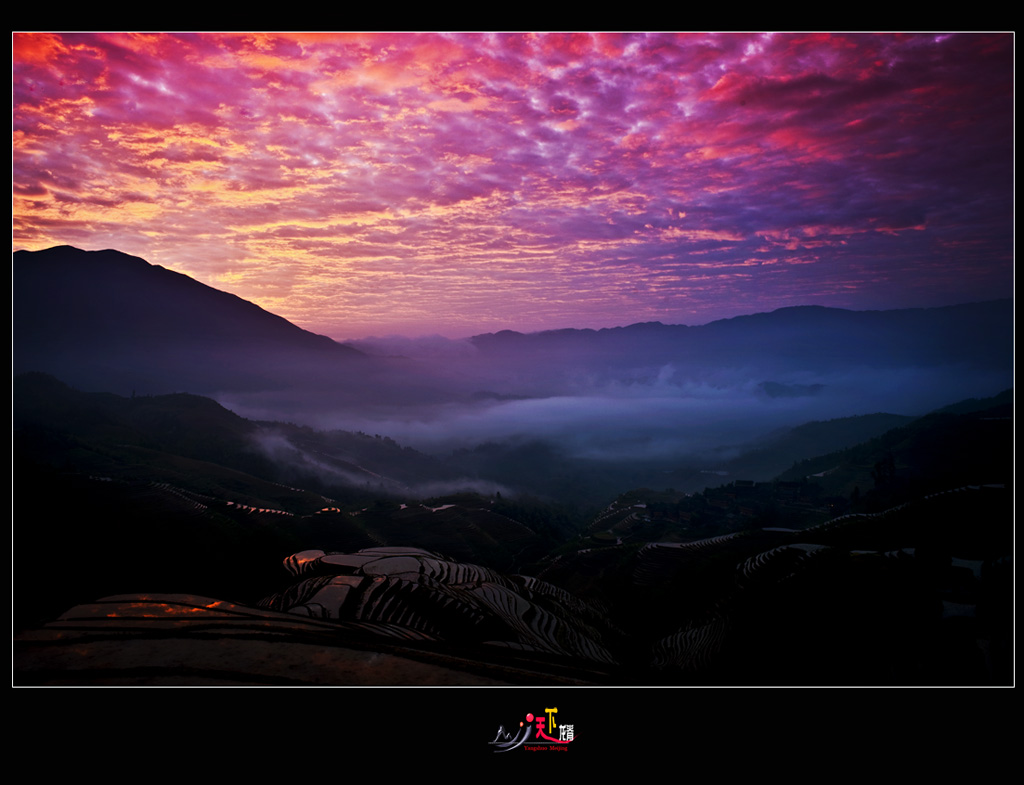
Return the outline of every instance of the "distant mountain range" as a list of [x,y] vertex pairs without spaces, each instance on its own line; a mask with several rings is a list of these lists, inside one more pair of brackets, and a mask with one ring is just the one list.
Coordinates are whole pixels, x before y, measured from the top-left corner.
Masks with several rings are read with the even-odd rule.
[[[43,370],[81,389],[146,394],[187,391],[199,394],[292,388],[329,390],[336,396],[361,385],[361,396],[403,396],[394,389],[416,387],[419,397],[443,399],[457,384],[443,375],[446,371],[423,362],[415,381],[387,357],[370,358],[353,347],[307,331],[244,300],[144,260],[112,250],[90,251],[61,246],[34,252],[13,253],[13,373]],[[1013,364],[1013,304],[1009,299],[939,308],[880,311],[851,311],[813,306],[789,308],[692,326],[645,323],[601,330],[571,329],[524,334],[510,331],[475,336],[470,341],[476,352],[459,367],[472,367],[471,377],[458,392],[463,400],[495,380],[516,382],[491,394],[516,397],[566,393],[565,378],[613,379],[618,383],[646,383],[665,377],[676,380],[699,369],[736,369],[762,374],[762,392],[773,397],[818,394],[822,384],[790,384],[772,374],[822,373],[869,368],[960,366],[967,372],[1006,372]],[[1010,386],[1008,377],[993,389]]]
[[[878,312],[793,307],[694,327],[646,323],[623,328],[478,335],[443,363],[434,358],[371,356],[296,326],[239,298],[120,252],[61,248],[14,254],[12,457],[14,484],[14,684],[803,684],[1012,684],[1013,404],[1013,377],[1012,301]],[[410,436],[433,429],[457,448],[420,451],[362,428],[405,422]],[[319,403],[328,431],[301,421]],[[945,408],[915,418],[932,399]]]
[[654,322],[598,330],[567,329],[525,334],[507,330],[473,337],[471,341],[485,355],[511,356],[523,354],[563,358],[595,355],[624,365],[671,361],[686,365],[798,367],[821,372],[843,367],[931,366],[961,363],[973,368],[1005,366],[1013,355],[1013,300],[1006,300],[932,308],[901,309],[885,311],[854,311],[816,306],[801,306],[716,321],[700,326],[670,325]]

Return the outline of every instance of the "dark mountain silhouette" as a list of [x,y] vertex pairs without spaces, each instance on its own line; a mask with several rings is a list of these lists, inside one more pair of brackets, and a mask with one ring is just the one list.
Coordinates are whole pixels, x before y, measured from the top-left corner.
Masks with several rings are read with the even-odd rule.
[[409,484],[452,481],[457,477],[436,460],[378,436],[337,431],[321,432],[287,423],[248,421],[206,397],[183,393],[128,398],[109,393],[89,393],[73,389],[48,374],[32,372],[13,379],[13,431],[15,452],[22,467],[28,463],[79,473],[128,479],[171,480],[196,492],[214,493],[254,506],[292,505],[292,513],[313,512],[323,506],[323,499],[315,493],[301,501],[287,487],[269,490],[266,483],[299,484],[313,491],[349,489],[346,498],[362,501],[386,492],[407,491]]
[[147,393],[182,391],[206,393],[218,390],[280,387],[298,377],[346,376],[353,363],[366,358],[359,351],[303,329],[240,298],[205,285],[189,277],[114,250],[84,251],[66,245],[39,251],[16,251],[13,256],[13,302],[14,372],[45,371],[85,389]]
[[792,481],[813,475],[826,492],[850,495],[856,489],[863,508],[882,508],[918,495],[960,485],[987,484],[1011,484],[1013,467],[1013,392],[1009,390],[988,399],[972,399],[942,408],[852,447],[801,461],[780,475],[780,479]]
[[742,456],[718,463],[719,470],[727,472],[730,477],[757,480],[772,479],[797,461],[852,446],[914,420],[911,416],[877,413],[873,414],[822,421],[809,422],[791,429],[785,429],[772,433],[755,443],[745,446]]
[[786,307],[775,311],[719,320],[700,326],[670,325],[654,322],[598,330],[565,329],[525,334],[508,330],[475,336],[470,340],[486,356],[529,355],[534,358],[597,357],[621,364],[639,365],[645,362],[677,362],[683,365],[742,365],[750,367],[793,368],[821,371],[842,367],[922,366],[960,364],[975,368],[1007,367],[1013,352],[1013,302],[1008,299],[935,308],[898,309],[887,311],[855,311],[817,306]]
[[673,366],[666,379],[696,378],[714,369],[743,368],[745,373],[762,373],[761,390],[768,395],[819,395],[824,386],[785,377],[795,371],[816,374],[872,368],[957,366],[974,373],[1006,372],[1013,360],[1012,300],[925,309],[854,311],[813,306],[787,308],[695,326],[643,323],[601,330],[566,329],[527,334],[505,331],[470,338],[477,353],[457,363],[458,375],[426,362],[414,368],[377,358],[370,364],[359,350],[305,330],[246,301],[141,259],[112,250],[92,252],[61,246],[37,252],[16,251],[13,258],[14,372],[45,371],[83,389],[148,393],[300,388],[337,390],[358,379],[363,393],[411,401],[410,387],[420,399],[439,400],[474,393],[495,377],[516,388],[494,390],[501,395],[562,394],[568,377],[585,371],[589,382],[649,383],[667,364]]
[[[66,247],[14,255],[13,417],[15,682],[19,684],[196,683],[967,684],[1006,684],[1012,679],[1012,392],[957,403],[922,417],[907,417],[1012,379],[1012,302],[879,312],[794,307],[692,327],[647,323],[612,329],[479,336],[449,361],[374,358],[299,328],[243,300],[116,251],[86,252]],[[373,420],[356,409],[384,404],[429,414],[416,427],[454,433],[462,448],[430,455],[354,429]],[[288,403],[298,413],[316,399],[352,415],[353,430],[320,430],[239,412],[200,394],[227,391]],[[649,452],[644,445],[658,436],[683,436],[703,426],[724,449],[686,453],[684,440]],[[589,428],[636,448],[611,458],[572,441]],[[868,401],[877,388],[900,405],[888,410]],[[748,428],[729,431],[729,421],[754,408]],[[506,419],[492,439],[483,437],[491,415]],[[833,398],[863,416],[837,418]],[[785,466],[792,468],[772,482],[755,482]]]

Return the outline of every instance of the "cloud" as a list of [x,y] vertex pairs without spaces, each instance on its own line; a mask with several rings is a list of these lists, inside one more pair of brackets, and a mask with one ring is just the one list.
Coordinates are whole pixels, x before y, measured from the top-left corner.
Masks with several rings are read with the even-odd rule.
[[[1013,35],[623,34],[18,34],[13,35],[13,178],[16,247],[38,248],[89,237],[213,284],[232,281],[233,291],[301,324],[342,338],[393,332],[468,334],[501,322],[528,329],[619,324],[651,319],[689,324],[784,302],[872,308],[900,291],[909,304],[940,304],[999,296],[1012,281]],[[737,265],[762,254],[775,263],[736,278],[708,279],[691,256]],[[676,278],[664,279],[659,260],[672,256]],[[369,292],[397,292],[384,309]],[[280,272],[287,282],[269,288],[262,282]],[[765,239],[788,238],[761,252]],[[301,244],[315,232],[316,248]]]
[[416,481],[408,482],[353,463],[318,456],[296,445],[281,431],[272,427],[264,427],[252,437],[255,450],[299,480],[304,481],[312,475],[328,487],[341,485],[357,489],[372,488],[374,492],[409,499],[419,499],[463,492],[472,492],[490,496],[500,493],[505,496],[516,496],[516,491],[498,482],[464,477]]

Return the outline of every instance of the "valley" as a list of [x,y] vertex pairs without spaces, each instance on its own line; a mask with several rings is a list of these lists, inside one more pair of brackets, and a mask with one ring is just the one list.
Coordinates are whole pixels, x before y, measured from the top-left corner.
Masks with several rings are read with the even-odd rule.
[[15,374],[12,381],[14,681],[16,685],[359,685],[822,686],[873,685],[996,686],[1012,681],[1013,481],[1012,301],[885,313],[794,307],[692,327],[646,323],[623,328],[481,335],[465,340],[339,343],[301,330],[255,306],[124,254],[58,249],[15,253]]
[[[32,522],[15,530],[16,580],[33,568],[27,554],[44,554],[48,577],[15,597],[15,678],[22,684],[122,684],[207,683],[320,684],[338,677],[355,684],[580,684],[598,685],[833,684],[992,684],[1008,677],[1011,642],[1012,519],[1011,431],[1005,398],[974,402],[975,409],[925,418],[881,435],[876,444],[821,458],[834,469],[795,480],[736,480],[692,493],[638,488],[573,509],[535,497],[466,491],[424,499],[398,495],[373,479],[347,486],[310,470],[307,489],[296,484],[295,463],[257,459],[244,435],[269,429],[289,434],[284,424],[248,423],[225,409],[180,394],[152,400],[77,392],[46,376],[16,377],[15,468],[18,519]],[[304,428],[291,431],[297,446],[318,445],[322,461],[346,460],[376,479],[395,449],[422,481],[424,465],[443,477],[445,464],[364,434],[317,434]],[[984,470],[994,482],[923,493],[917,441],[946,444],[947,477],[976,480]],[[184,661],[216,662],[213,651],[240,646],[239,625],[275,654],[250,666],[184,668]],[[337,676],[338,663],[367,651],[386,652],[393,662],[387,673]],[[145,665],[114,666],[106,642],[113,633],[147,652]],[[837,492],[878,469],[896,440],[895,474],[851,496]],[[334,666],[268,667],[267,662],[291,662],[311,644],[338,654]],[[189,439],[183,425],[201,409],[205,438]],[[169,637],[175,645],[161,654],[152,648]],[[982,567],[977,575],[960,566],[966,559]],[[972,442],[948,438],[958,432],[975,434]]]

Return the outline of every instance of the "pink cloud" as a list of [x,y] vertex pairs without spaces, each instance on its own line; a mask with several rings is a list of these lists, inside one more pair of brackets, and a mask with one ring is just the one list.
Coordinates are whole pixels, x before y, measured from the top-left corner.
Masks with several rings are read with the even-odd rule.
[[[707,264],[744,266],[769,303],[801,297],[808,302],[869,307],[881,287],[904,286],[938,305],[964,296],[951,279],[926,275],[952,247],[971,247],[984,261],[992,296],[1001,296],[1012,277],[1012,36],[521,34],[208,34],[14,35],[13,186],[16,248],[101,241],[255,300],[306,326],[329,325],[333,335],[348,335],[331,308],[373,332],[388,332],[388,320],[436,333],[430,313],[443,313],[448,328],[474,332],[481,324],[530,313],[536,330],[565,320],[567,310],[596,327],[651,318],[650,302],[621,293],[619,274],[637,283],[659,280],[661,321],[702,322],[755,297],[723,284],[716,300],[701,269]],[[412,274],[418,283],[382,311],[371,287],[385,293]],[[849,288],[844,254],[855,254],[864,271],[861,290]],[[890,259],[900,259],[900,279],[868,273],[893,268]],[[672,260],[673,279],[663,279],[665,259]],[[811,246],[836,256],[807,257]],[[502,270],[520,270],[514,287]]]

